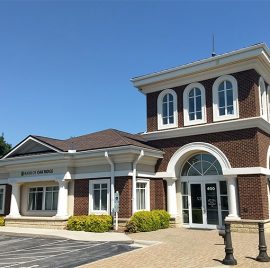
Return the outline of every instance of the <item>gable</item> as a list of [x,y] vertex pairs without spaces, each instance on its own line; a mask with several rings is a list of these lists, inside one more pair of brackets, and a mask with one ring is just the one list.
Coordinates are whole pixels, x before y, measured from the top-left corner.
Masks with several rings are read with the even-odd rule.
[[35,139],[31,137],[28,137],[28,138],[19,144],[15,147],[5,156],[2,158],[11,158],[21,156],[33,155],[38,154],[44,154],[56,152],[60,152],[58,150],[50,146]]

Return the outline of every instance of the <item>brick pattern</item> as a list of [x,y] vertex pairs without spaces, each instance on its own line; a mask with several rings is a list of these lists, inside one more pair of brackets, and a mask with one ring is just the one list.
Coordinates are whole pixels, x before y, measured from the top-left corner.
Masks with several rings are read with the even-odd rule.
[[259,154],[259,158],[260,166],[265,167],[267,167],[267,163],[269,160],[268,158],[267,160],[267,155],[268,149],[270,145],[270,135],[266,133],[261,130],[258,130],[257,138],[259,146],[258,145]]
[[132,214],[132,177],[116,177],[115,180],[115,191],[118,191],[119,193],[120,198],[119,203],[119,218],[129,218]]
[[238,185],[239,197],[240,217],[243,219],[261,220],[269,218],[268,203],[267,184],[267,180],[266,176],[262,175],[238,175],[237,177]]
[[[204,142],[209,143],[215,146],[221,150],[225,154],[229,161],[232,167],[251,167],[260,165],[258,145],[257,135],[259,130],[256,128],[250,128],[252,129],[238,130],[218,133],[214,133],[184,137],[159,140],[151,141],[148,143],[155,147],[159,148],[165,152],[163,159],[158,160],[156,167],[156,171],[166,171],[168,163],[173,155],[178,149],[187,144],[194,142]],[[242,157],[243,152],[245,152],[245,156]],[[269,140],[270,143],[270,137]]]
[[[235,77],[238,82],[238,87],[239,109],[240,118],[246,118],[250,117],[259,116],[260,113],[259,108],[259,102],[258,87],[259,75],[254,69],[231,74],[231,75]],[[147,94],[147,132],[158,131],[157,124],[157,98],[161,91]],[[215,78],[202,81],[197,81],[204,85],[205,89],[206,97],[206,104],[207,122],[212,124],[213,120],[212,97],[212,87],[214,82],[217,79]],[[176,87],[172,89],[177,93],[178,111],[178,127],[184,127],[183,114],[183,91],[187,85]],[[250,107],[255,107],[251,109]]]
[[89,179],[81,179],[79,180],[75,180],[74,185],[74,215],[88,215],[89,213]]
[[156,209],[165,209],[166,211],[166,181],[163,181],[163,179],[151,179],[150,182],[150,208],[151,210]]

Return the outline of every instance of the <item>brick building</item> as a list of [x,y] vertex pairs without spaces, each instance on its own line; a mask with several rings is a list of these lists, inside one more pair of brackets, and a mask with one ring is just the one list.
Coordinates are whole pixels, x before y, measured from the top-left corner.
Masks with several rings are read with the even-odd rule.
[[92,213],[113,213],[115,190],[120,193],[120,204],[119,217],[126,220],[137,210],[166,209],[179,226],[211,229],[223,227],[225,219],[233,223],[233,228],[239,230],[254,227],[258,221],[269,222],[269,209],[270,105],[270,52],[264,43],[174,68],[131,79],[132,83],[147,97],[147,132],[135,135],[111,129],[66,140],[60,140],[37,136],[29,136],[14,148],[0,160],[0,213],[5,214],[8,225],[41,224],[62,225],[70,215],[80,215]]

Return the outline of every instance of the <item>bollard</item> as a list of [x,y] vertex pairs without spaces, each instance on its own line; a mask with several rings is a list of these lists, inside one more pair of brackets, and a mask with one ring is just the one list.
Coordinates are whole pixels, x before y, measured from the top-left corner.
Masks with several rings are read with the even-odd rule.
[[225,223],[225,253],[226,253],[225,257],[222,262],[225,265],[236,265],[237,263],[233,255],[233,250],[231,236],[230,225],[229,223]]
[[258,222],[259,234],[259,244],[258,249],[259,247],[259,254],[256,259],[256,261],[261,262],[270,262],[270,259],[267,253],[267,248],[265,240],[264,227],[264,223],[260,222],[259,224]]

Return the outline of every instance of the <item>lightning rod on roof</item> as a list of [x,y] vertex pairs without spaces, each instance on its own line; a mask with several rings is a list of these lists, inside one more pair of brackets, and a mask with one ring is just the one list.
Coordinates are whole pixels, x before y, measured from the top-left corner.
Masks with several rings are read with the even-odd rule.
[[213,33],[212,38],[212,57],[215,57],[216,56],[215,49],[215,37]]

